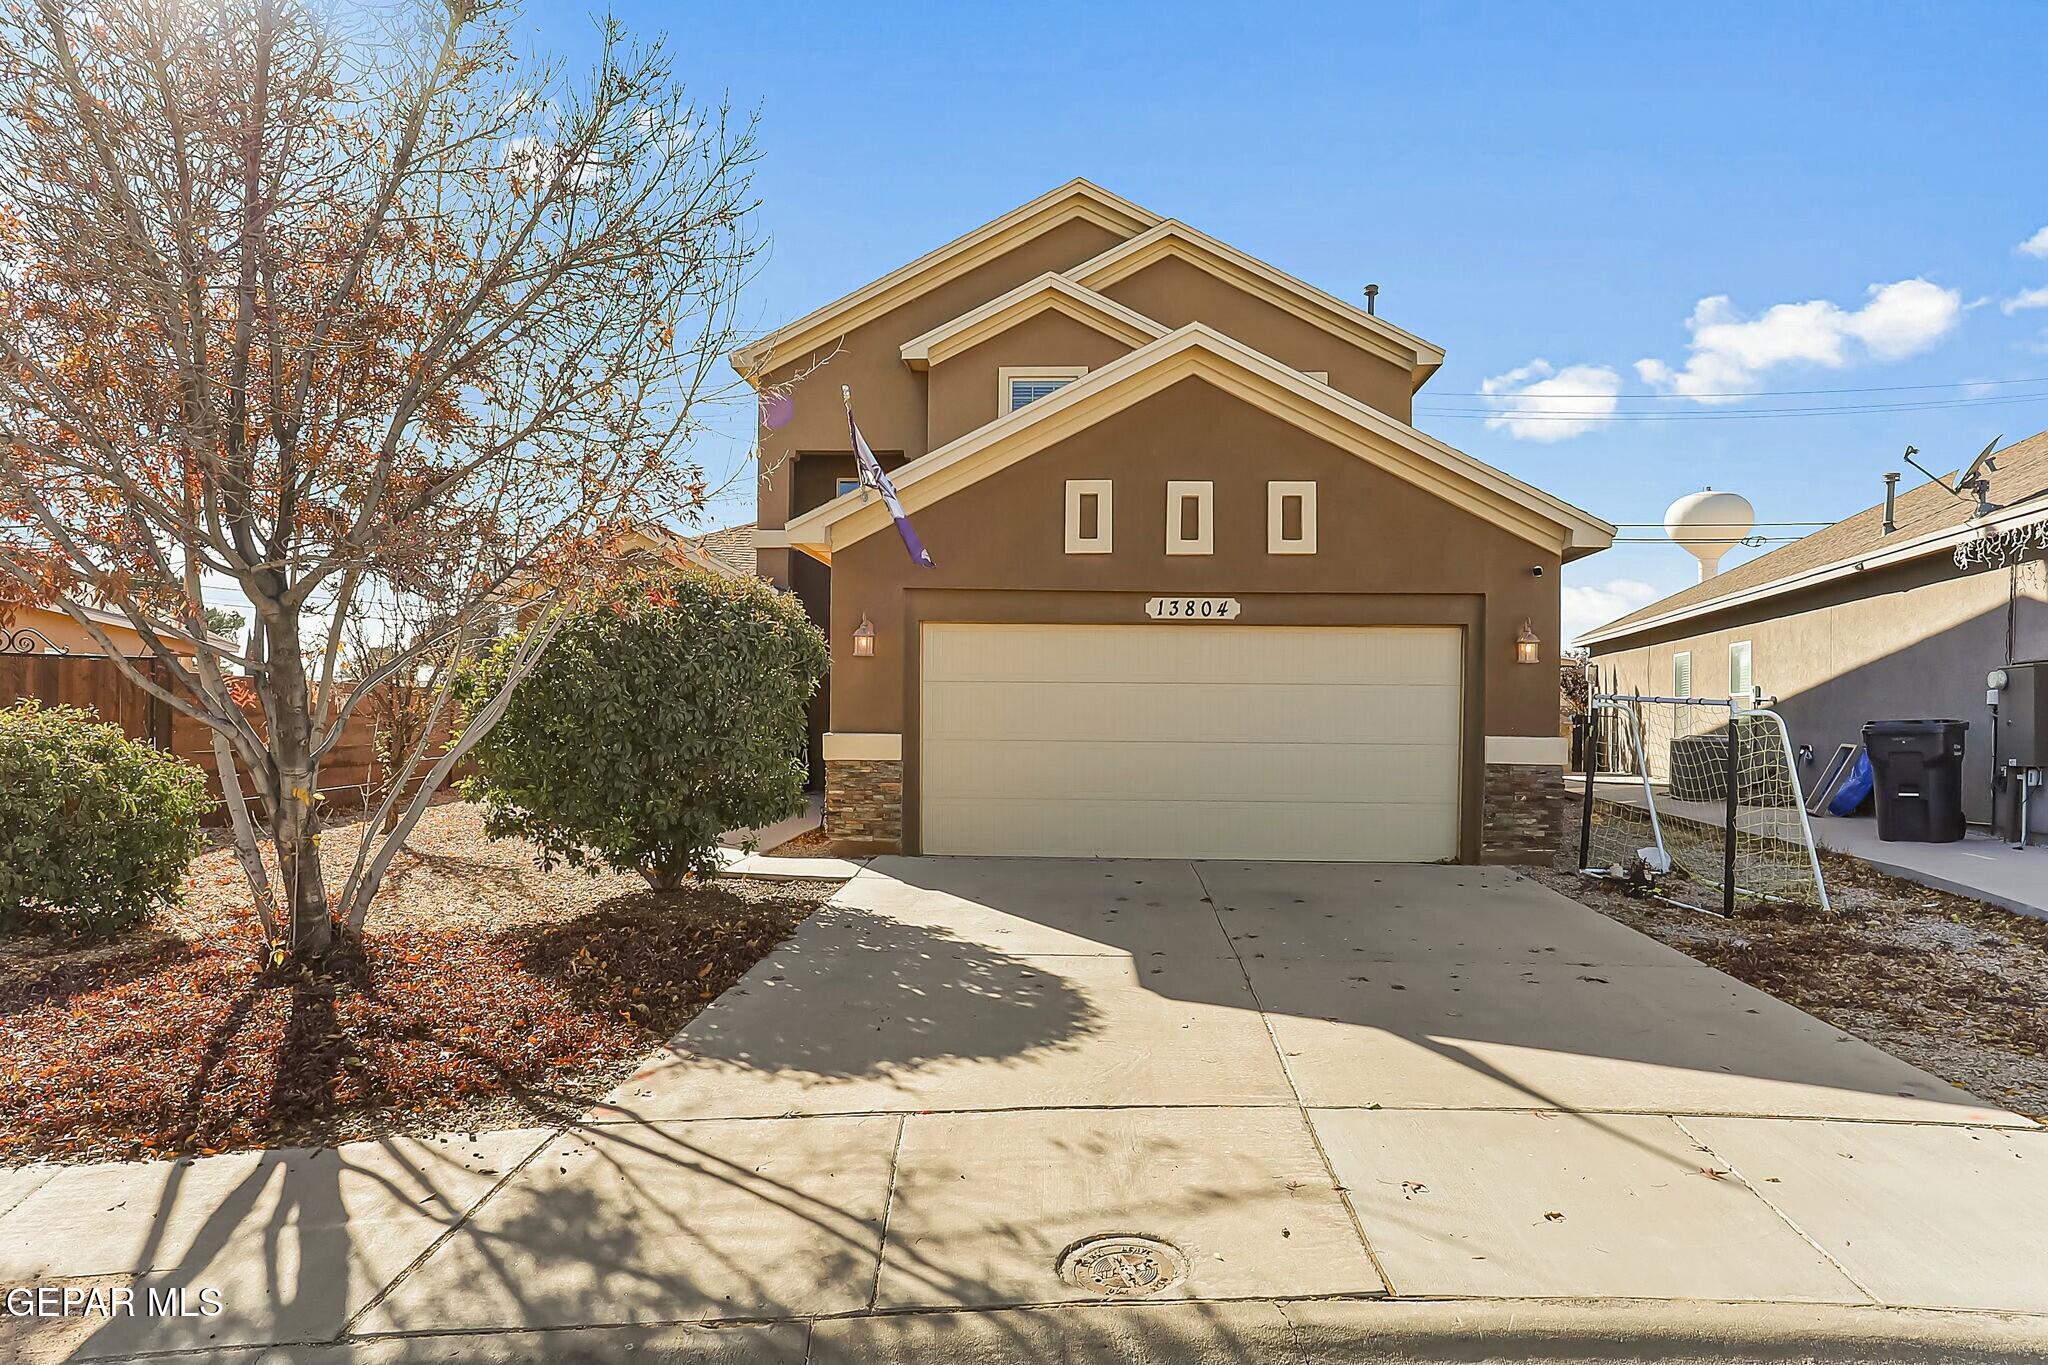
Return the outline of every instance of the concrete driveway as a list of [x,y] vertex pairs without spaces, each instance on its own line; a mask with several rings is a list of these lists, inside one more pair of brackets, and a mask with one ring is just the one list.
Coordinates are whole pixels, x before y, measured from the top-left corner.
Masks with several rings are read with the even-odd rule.
[[[0,1204],[0,1281],[18,1279],[35,1243],[50,1248],[39,1274],[170,1273],[180,1284],[241,1283],[230,1313],[184,1332],[115,1324],[85,1337],[84,1354],[285,1340],[322,1359],[601,1359],[632,1348],[657,1359],[1428,1359],[1484,1333],[1507,1354],[1750,1358],[1795,1350],[1838,1359],[1970,1349],[1985,1359],[2048,1356],[2048,1134],[1503,868],[880,858],[580,1126],[408,1153],[339,1153],[353,1181],[298,1172],[319,1185],[316,1286],[275,1252],[296,1169],[285,1156],[272,1195],[231,1195],[261,1227],[152,1232],[130,1263],[73,1246],[111,1200],[70,1172]],[[1062,1257],[1091,1238],[1152,1238],[1133,1255]],[[1157,1276],[1151,1293],[1105,1305],[1105,1287]]]

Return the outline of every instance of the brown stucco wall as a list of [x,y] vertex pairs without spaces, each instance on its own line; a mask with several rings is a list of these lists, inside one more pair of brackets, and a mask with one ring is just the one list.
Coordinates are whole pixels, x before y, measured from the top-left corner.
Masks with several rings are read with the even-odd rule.
[[980,305],[1040,274],[1065,270],[1103,252],[1124,238],[1094,223],[1078,219],[1052,229],[850,331],[836,347],[828,346],[768,372],[756,387],[764,389],[805,376],[793,389],[794,414],[782,429],[761,432],[759,524],[771,528],[783,526],[791,512],[788,455],[803,450],[850,450],[839,388],[851,385],[863,433],[876,449],[899,449],[912,459],[932,448],[926,436],[927,400],[924,373],[908,368],[899,352],[905,342]]
[[[1555,648],[1558,630],[1558,558],[1201,381],[1189,379],[913,515],[939,568],[917,569],[891,530],[870,536],[834,554],[832,731],[904,735],[906,844],[916,849],[918,630],[924,621],[1143,622],[1143,601],[1158,594],[1230,595],[1243,602],[1242,624],[1454,625],[1465,629],[1467,642],[1465,856],[1476,861],[1482,825],[1483,739],[1486,735],[1556,736]],[[1268,479],[1317,480],[1319,555],[1275,557],[1266,551],[1266,488]],[[1166,480],[1205,479],[1215,482],[1214,555],[1169,557],[1164,553]],[[1064,554],[1064,481],[1113,478],[1113,554]],[[1514,664],[1512,642],[1525,617],[1546,641],[1547,667]],[[875,658],[851,658],[851,632],[864,613],[879,632]]]
[[[1817,761],[1800,769],[1805,780],[1814,780],[1838,744],[1860,742],[1861,726],[1870,719],[1949,717],[1969,721],[1964,778],[1965,814],[1976,822],[1989,820],[1992,715],[1985,699],[1985,673],[2010,661],[2048,658],[2048,585],[2039,559],[2008,569],[1963,573],[1946,555],[1851,576],[1832,585],[1687,622],[1681,636],[1649,632],[1593,648],[1592,659],[1618,690],[1665,696],[1671,691],[1673,654],[1690,649],[1695,696],[1727,697],[1729,645],[1746,639],[1752,646],[1752,680],[1768,696],[1775,696],[1793,745],[1812,745]],[[2034,820],[2036,830],[2048,830],[2048,809]],[[2007,650],[2008,603],[2014,642]]]
[[928,376],[929,402],[928,439],[933,450],[999,417],[999,372],[1005,366],[1084,366],[1095,369],[1128,353],[1133,347],[1063,313],[1047,311],[1021,322],[989,340],[950,357],[930,369]]
[[1298,370],[1327,371],[1332,387],[1402,421],[1411,422],[1413,408],[1410,371],[1359,349],[1350,343],[1183,260],[1167,257],[1100,291],[1172,330],[1191,322],[1200,322]]

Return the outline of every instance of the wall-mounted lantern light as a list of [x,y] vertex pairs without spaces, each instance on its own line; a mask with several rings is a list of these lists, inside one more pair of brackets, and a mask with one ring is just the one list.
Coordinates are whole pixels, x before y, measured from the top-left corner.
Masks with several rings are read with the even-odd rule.
[[873,625],[864,614],[852,635],[853,653],[855,657],[873,657],[875,652],[876,633]]
[[1541,641],[1534,629],[1531,621],[1525,619],[1516,638],[1515,653],[1516,662],[1520,664],[1535,664],[1540,662],[1540,651]]

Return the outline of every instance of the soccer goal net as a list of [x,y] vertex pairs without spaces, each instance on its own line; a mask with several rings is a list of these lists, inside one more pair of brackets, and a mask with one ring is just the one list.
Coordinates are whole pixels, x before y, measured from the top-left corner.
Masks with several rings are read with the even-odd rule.
[[1784,722],[1776,712],[1707,698],[1666,698],[1594,693],[1589,696],[1584,753],[1589,774],[1580,795],[1580,867],[1591,872],[1654,878],[1671,899],[1726,908],[1742,897],[1829,906]]

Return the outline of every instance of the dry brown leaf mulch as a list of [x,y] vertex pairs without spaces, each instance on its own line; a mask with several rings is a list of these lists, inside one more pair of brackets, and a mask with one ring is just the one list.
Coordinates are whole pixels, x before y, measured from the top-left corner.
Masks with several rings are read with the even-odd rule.
[[1851,857],[1822,853],[1834,913],[1803,906],[1744,906],[1734,921],[1627,896],[1614,886],[1566,869],[1524,869],[1552,888],[1994,1103],[2031,1117],[2048,1117],[2048,923],[1883,874]]
[[[343,952],[320,977],[258,978],[256,937],[246,924],[196,940],[151,924],[121,939],[78,950],[11,954],[0,969],[0,1164],[145,1158],[273,1145],[322,1145],[392,1132],[480,1128],[550,1120],[585,1107],[734,982],[836,889],[836,883],[724,880],[666,893],[639,890],[559,920],[455,928],[402,924],[366,935],[360,952]],[[438,899],[459,900],[459,890],[441,886]]]

